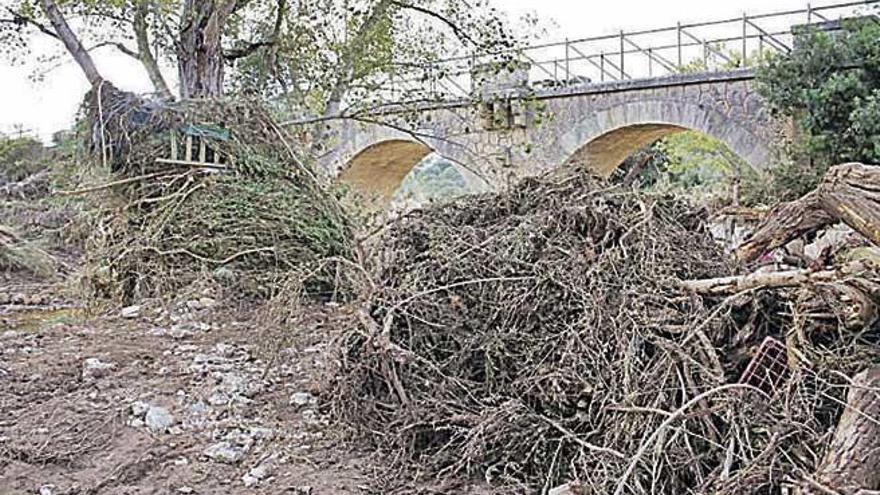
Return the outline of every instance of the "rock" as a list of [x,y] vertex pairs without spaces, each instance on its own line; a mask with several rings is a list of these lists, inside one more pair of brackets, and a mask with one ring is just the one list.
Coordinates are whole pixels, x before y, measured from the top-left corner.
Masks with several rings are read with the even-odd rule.
[[183,494],[190,494],[194,493],[194,489],[190,487],[186,486],[181,486],[176,489],[177,492]]
[[199,300],[200,305],[204,308],[206,309],[211,308],[217,305],[217,301],[215,299],[208,297],[201,297]]
[[104,362],[97,358],[89,358],[84,361],[82,375],[83,381],[91,381],[107,375],[111,369],[115,366],[114,363],[108,362]]
[[38,494],[39,492],[39,495],[53,495],[53,488],[55,488],[55,485],[44,485],[39,488]]
[[223,357],[228,358],[232,357],[236,352],[236,348],[234,345],[223,343],[217,343],[214,349],[217,354],[218,355]]
[[185,339],[192,336],[193,332],[188,328],[188,325],[182,324],[173,324],[166,334],[176,340],[180,340]]
[[222,441],[208,447],[203,453],[209,458],[215,461],[230,464],[236,464],[243,458],[246,453],[247,448],[242,446],[235,445],[228,441]]
[[233,271],[228,268],[224,267],[219,267],[213,271],[212,275],[216,281],[227,282],[235,281],[237,277]]
[[285,493],[296,495],[312,495],[314,489],[310,486],[293,486],[286,488]]
[[135,401],[130,405],[131,413],[134,416],[138,418],[142,418],[146,415],[150,408],[150,404],[146,402],[142,401]]
[[173,418],[167,409],[156,406],[151,406],[147,412],[145,418],[145,423],[152,433],[165,433],[174,422]]
[[230,399],[227,395],[223,393],[218,391],[213,393],[212,395],[208,397],[207,401],[210,405],[217,406],[223,406],[229,404]]
[[188,308],[192,310],[200,310],[204,308],[199,300],[190,300],[186,302],[187,309]]
[[548,495],[573,495],[577,493],[581,493],[583,487],[579,484],[567,483],[549,490]]
[[251,428],[248,433],[250,438],[257,440],[268,441],[272,440],[275,436],[275,430],[269,428],[257,426]]
[[263,465],[259,465],[252,469],[247,472],[242,478],[243,484],[247,487],[252,487],[268,476],[268,470]]
[[317,404],[317,398],[310,394],[305,392],[297,392],[292,395],[289,402],[291,406],[302,407]]
[[241,479],[246,487],[251,487],[270,477],[276,466],[279,462],[283,462],[283,459],[279,461],[279,456],[276,454],[272,454],[263,460],[256,466],[248,471]]
[[129,319],[134,319],[139,317],[141,313],[141,306],[137,305],[133,305],[122,308],[120,315],[122,318]]

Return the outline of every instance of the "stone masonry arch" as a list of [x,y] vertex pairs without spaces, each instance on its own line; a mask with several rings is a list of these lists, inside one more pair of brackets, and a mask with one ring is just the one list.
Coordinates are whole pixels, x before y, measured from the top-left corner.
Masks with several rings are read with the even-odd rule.
[[390,139],[371,144],[353,156],[339,173],[338,180],[343,183],[351,186],[366,198],[382,204],[389,203],[405,178],[416,165],[432,152],[431,148],[421,143],[409,140],[399,139]]
[[723,143],[746,162],[757,169],[765,168],[771,160],[772,151],[761,135],[765,130],[751,125],[760,122],[752,118],[739,119],[725,111],[714,102],[680,100],[672,101],[666,98],[646,98],[635,101],[628,101],[588,114],[560,136],[558,143],[560,151],[565,156],[564,163],[584,163],[598,175],[607,177],[629,156],[640,149],[665,136],[688,130],[697,131],[717,139]]

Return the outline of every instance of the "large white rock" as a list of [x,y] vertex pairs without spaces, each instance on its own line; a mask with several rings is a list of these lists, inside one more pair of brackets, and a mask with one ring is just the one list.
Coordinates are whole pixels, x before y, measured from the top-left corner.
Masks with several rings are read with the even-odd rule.
[[139,317],[141,313],[141,306],[137,305],[133,305],[122,308],[120,315],[123,318],[130,319],[134,319]]
[[203,454],[215,461],[230,464],[236,464],[245,456],[247,448],[245,447],[236,445],[228,441],[221,441],[210,446],[204,450]]
[[154,433],[164,433],[173,425],[174,421],[172,416],[168,410],[162,407],[155,406],[151,406],[146,413],[145,422],[150,431]]

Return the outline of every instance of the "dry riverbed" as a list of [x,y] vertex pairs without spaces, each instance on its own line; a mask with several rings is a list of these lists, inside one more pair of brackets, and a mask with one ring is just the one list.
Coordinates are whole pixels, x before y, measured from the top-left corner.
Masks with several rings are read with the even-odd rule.
[[139,307],[100,317],[84,317],[80,310],[48,306],[29,308],[10,300],[0,318],[0,494],[185,494],[252,493],[333,494],[361,493],[369,467],[364,454],[353,452],[321,408],[320,372],[329,364],[326,349],[333,332],[333,307],[315,307],[313,322],[280,336],[260,327],[251,310],[227,308],[209,298],[199,298],[170,307]]

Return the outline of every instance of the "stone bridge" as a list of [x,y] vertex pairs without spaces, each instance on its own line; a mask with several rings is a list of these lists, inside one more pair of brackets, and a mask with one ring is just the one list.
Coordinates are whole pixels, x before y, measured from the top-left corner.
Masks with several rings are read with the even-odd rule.
[[485,190],[501,188],[519,178],[574,163],[584,163],[598,175],[608,176],[632,153],[664,136],[686,130],[695,130],[718,139],[753,167],[761,168],[774,160],[773,145],[780,128],[768,114],[754,88],[754,73],[747,68],[733,71],[592,84],[526,94],[494,96],[381,112],[362,119],[339,120],[328,127],[331,145],[319,162],[323,170],[382,202],[388,202],[411,169],[433,151],[455,163],[470,182]]

